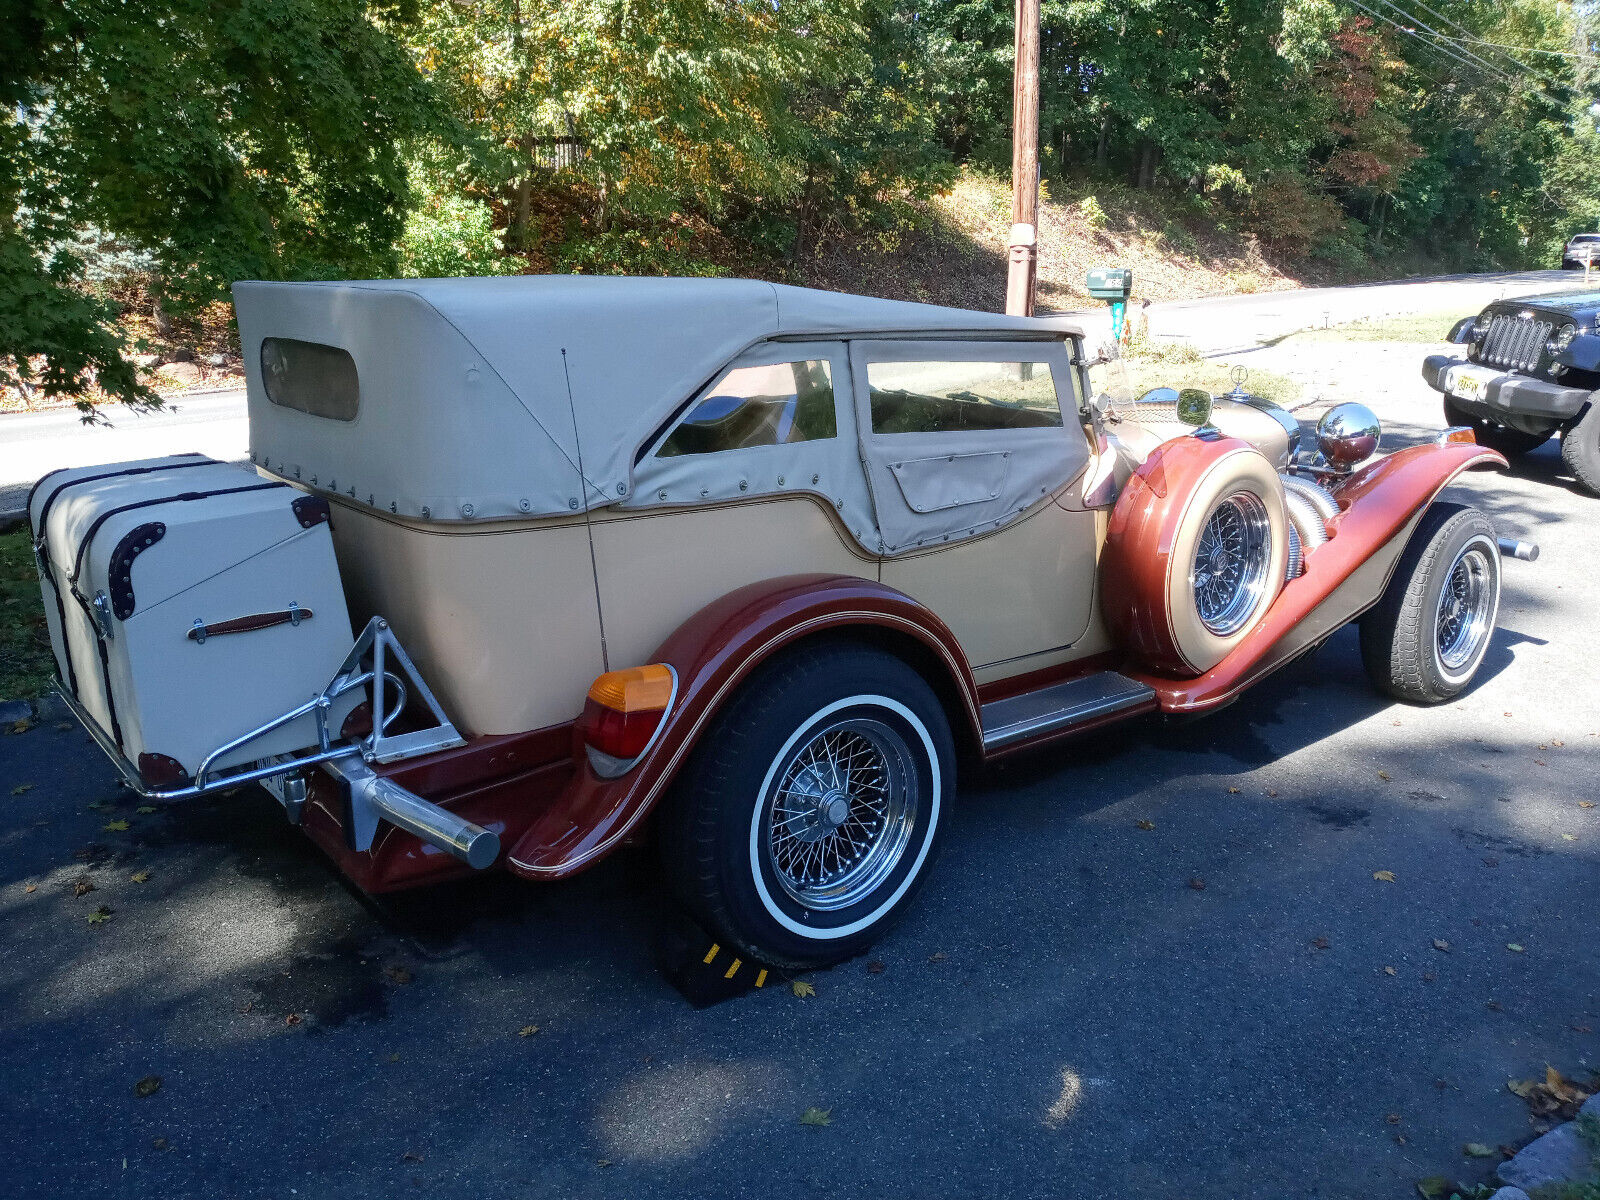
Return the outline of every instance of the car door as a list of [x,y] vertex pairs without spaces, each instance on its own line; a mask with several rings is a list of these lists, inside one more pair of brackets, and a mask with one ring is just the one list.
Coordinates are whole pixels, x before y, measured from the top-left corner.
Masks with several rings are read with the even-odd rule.
[[1077,416],[1076,373],[1063,341],[917,340],[858,340],[851,343],[851,367],[862,456],[883,546],[882,580],[929,605],[952,629],[975,669],[1030,670],[1028,659],[1070,647],[1087,630],[1093,605],[1096,537],[1095,514],[1054,502],[1084,473],[1091,455]]

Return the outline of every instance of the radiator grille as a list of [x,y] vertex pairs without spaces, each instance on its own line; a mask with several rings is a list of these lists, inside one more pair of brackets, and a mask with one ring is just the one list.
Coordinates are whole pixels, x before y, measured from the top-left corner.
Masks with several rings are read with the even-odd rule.
[[1482,343],[1480,360],[1490,364],[1532,371],[1537,366],[1553,328],[1553,323],[1532,318],[1498,315],[1493,318]]

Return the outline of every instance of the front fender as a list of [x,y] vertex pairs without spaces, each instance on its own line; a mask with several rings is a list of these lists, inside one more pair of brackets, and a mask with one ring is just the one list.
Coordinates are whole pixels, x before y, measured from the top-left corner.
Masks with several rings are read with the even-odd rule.
[[964,714],[974,738],[980,738],[977,690],[968,664],[953,634],[933,612],[903,593],[872,580],[838,575],[799,575],[764,581],[736,590],[698,612],[668,637],[650,661],[671,664],[678,674],[679,694],[659,737],[638,764],[619,779],[605,780],[590,770],[579,747],[576,773],[560,800],[539,816],[511,849],[506,863],[518,875],[547,879],[571,875],[598,860],[634,831],[659,799],[709,723],[729,697],[759,664],[786,646],[825,630],[862,630],[917,646],[921,657],[944,673],[945,693]]
[[1468,442],[1410,447],[1391,454],[1355,473],[1333,490],[1342,511],[1329,522],[1330,540],[1307,557],[1305,573],[1285,585],[1258,623],[1219,664],[1194,679],[1176,680],[1148,674],[1136,676],[1155,690],[1163,711],[1196,712],[1225,703],[1258,679],[1320,641],[1378,601],[1420,516],[1446,486],[1466,469],[1508,466],[1505,458],[1497,452]]

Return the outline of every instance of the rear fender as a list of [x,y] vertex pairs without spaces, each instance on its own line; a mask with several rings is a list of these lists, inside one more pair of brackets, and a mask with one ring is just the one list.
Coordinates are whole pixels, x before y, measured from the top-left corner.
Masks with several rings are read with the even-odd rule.
[[1287,583],[1259,622],[1219,664],[1194,679],[1178,680],[1151,675],[1136,676],[1155,690],[1162,709],[1169,712],[1197,712],[1224,704],[1266,674],[1316,644],[1379,600],[1418,521],[1442,490],[1466,469],[1505,468],[1507,460],[1495,451],[1469,443],[1409,447],[1391,454],[1350,476],[1333,490],[1342,511],[1329,521],[1330,540],[1307,556],[1305,574]]
[[538,817],[509,852],[508,869],[527,877],[548,879],[568,876],[597,861],[641,825],[723,704],[764,660],[801,640],[830,631],[846,631],[897,644],[912,652],[951,712],[957,735],[980,741],[977,687],[956,638],[936,615],[912,598],[876,581],[837,575],[800,575],[760,582],[737,590],[701,610],[670,635],[650,661],[670,664],[678,674],[678,696],[660,734],[639,763],[619,779],[603,780],[590,769],[580,746],[574,744],[577,771],[559,802]]

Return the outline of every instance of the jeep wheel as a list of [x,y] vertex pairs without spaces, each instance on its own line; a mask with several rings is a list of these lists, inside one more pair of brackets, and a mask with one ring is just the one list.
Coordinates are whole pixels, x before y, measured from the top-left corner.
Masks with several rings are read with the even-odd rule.
[[1567,427],[1562,437],[1561,452],[1563,460],[1580,485],[1592,495],[1600,495],[1600,405],[1592,401],[1574,424]]
[[954,746],[942,706],[928,683],[901,659],[863,646],[836,644],[795,653],[764,669],[741,690],[708,730],[662,815],[660,844],[666,876],[677,895],[713,936],[756,961],[793,969],[826,965],[864,951],[907,906],[927,874],[954,786]]
[[1364,665],[1374,685],[1396,698],[1415,704],[1439,704],[1456,696],[1468,686],[1483,660],[1495,627],[1500,593],[1500,560],[1494,529],[1479,510],[1456,504],[1436,503],[1423,515],[1379,603],[1360,620],[1359,629]]
[[1458,407],[1447,395],[1444,399],[1444,415],[1448,426],[1470,426],[1477,442],[1510,458],[1530,452],[1547,441],[1554,431],[1550,430],[1540,433],[1529,433],[1512,429],[1483,418],[1475,416]]

